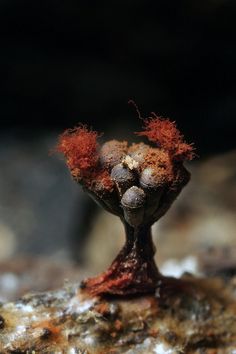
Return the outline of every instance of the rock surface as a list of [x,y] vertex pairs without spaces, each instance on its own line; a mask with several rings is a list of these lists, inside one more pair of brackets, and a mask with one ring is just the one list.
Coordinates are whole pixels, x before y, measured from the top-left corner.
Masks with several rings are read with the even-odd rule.
[[219,278],[203,279],[186,276],[179,279],[165,278],[159,283],[155,294],[146,296],[129,298],[89,298],[78,285],[67,286],[63,289],[51,292],[30,294],[23,297],[15,302],[3,304],[0,310],[0,353],[26,353],[30,354],[43,353],[82,353],[86,354],[125,353],[130,354],[135,353],[176,354],[184,353],[233,354],[236,349],[236,284],[233,280],[226,282]]

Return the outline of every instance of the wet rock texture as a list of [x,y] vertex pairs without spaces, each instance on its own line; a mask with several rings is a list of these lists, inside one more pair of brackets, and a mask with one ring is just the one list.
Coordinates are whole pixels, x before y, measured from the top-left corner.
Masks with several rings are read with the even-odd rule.
[[0,311],[0,353],[56,353],[85,354],[146,353],[168,354],[181,353],[233,354],[236,350],[236,282],[232,279],[226,281],[220,278],[202,279],[187,275],[179,279],[163,278],[158,285],[155,294],[140,297],[120,298],[88,297],[78,285],[68,286],[60,290],[44,293],[30,294],[23,297],[18,301],[2,305]]

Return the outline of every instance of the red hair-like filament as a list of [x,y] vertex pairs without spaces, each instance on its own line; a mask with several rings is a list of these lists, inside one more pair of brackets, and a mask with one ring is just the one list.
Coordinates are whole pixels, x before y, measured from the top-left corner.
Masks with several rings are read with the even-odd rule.
[[140,136],[145,136],[151,141],[157,144],[161,148],[169,152],[171,157],[175,160],[181,160],[181,161],[193,159],[195,155],[194,150],[192,144],[188,144],[184,141],[184,137],[177,128],[175,122],[170,121],[169,119],[165,119],[157,116],[153,112],[153,117],[144,119],[144,130],[140,132],[134,133]]
[[75,179],[79,181],[83,181],[87,187],[92,188],[99,184],[103,189],[111,191],[113,187],[113,183],[108,172],[100,166],[99,161],[99,145],[97,140],[99,136],[97,132],[90,129],[86,126],[80,125],[73,129],[66,130],[60,137],[59,135],[59,141],[56,147],[56,151],[61,153],[65,156],[67,163],[72,175]]
[[71,172],[74,177],[83,178],[89,175],[96,167],[98,163],[98,141],[97,143],[98,133],[95,131],[90,130],[85,126],[81,125],[73,129],[66,130],[63,134],[59,136],[59,141],[55,150],[61,153],[66,157],[67,164]]

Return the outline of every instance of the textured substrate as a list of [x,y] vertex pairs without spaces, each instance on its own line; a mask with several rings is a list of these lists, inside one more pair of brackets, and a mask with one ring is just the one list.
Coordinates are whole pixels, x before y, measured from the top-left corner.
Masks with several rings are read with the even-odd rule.
[[89,298],[78,285],[68,286],[58,291],[26,295],[16,302],[3,304],[0,309],[0,353],[58,353],[67,353],[72,354],[81,353],[113,353],[155,353],[159,354],[186,353],[228,353],[232,354],[236,353],[236,285],[233,280],[226,284],[221,278],[197,279],[189,276],[181,279],[165,278],[160,282],[154,295],[135,297],[125,299],[117,298]]

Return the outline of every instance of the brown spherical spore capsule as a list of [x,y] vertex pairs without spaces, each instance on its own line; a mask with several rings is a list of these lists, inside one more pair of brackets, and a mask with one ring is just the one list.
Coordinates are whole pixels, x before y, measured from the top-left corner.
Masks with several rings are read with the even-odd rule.
[[103,144],[100,151],[100,161],[102,166],[110,170],[116,165],[120,163],[126,154],[128,146],[128,142],[124,141],[111,140]]
[[162,168],[161,170],[157,172],[151,167],[147,167],[141,172],[140,179],[140,185],[141,187],[145,192],[147,196],[147,201],[145,211],[145,220],[149,220],[152,216],[152,215],[159,206],[160,199],[163,193],[166,183],[166,179],[165,172]]
[[118,164],[119,165],[114,166],[111,172],[111,178],[115,183],[119,192],[120,196],[122,196],[128,188],[129,188],[134,185],[137,179],[134,171],[132,170],[131,170],[122,163]]
[[140,186],[143,188],[147,189],[152,190],[152,192],[160,188],[166,181],[166,175],[165,170],[161,169],[158,171],[159,170],[152,168],[154,167],[147,167],[141,172],[140,177]]
[[136,161],[141,164],[144,162],[145,158],[145,157],[147,153],[150,148],[151,147],[143,143],[139,143],[137,144],[132,144],[129,149],[128,152],[129,155]]
[[139,226],[143,222],[144,212],[146,200],[146,195],[144,191],[140,188],[135,186],[133,186],[127,190],[124,194],[121,200],[121,204],[123,208],[124,212],[124,215],[125,219],[130,226],[135,227]]
[[172,163],[168,154],[164,151],[160,149],[156,148],[151,148],[146,152],[145,160],[141,167],[142,169],[140,175],[140,183],[141,187],[150,191],[153,193],[156,190],[161,189],[159,188],[165,186],[170,183],[171,183],[174,177],[173,172],[173,168]]

